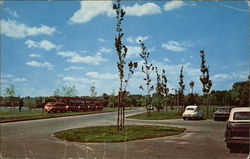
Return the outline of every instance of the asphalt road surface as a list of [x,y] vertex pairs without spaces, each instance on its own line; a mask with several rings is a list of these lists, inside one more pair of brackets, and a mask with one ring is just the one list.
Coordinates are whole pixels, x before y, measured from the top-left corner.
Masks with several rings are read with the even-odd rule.
[[[121,143],[78,143],[61,141],[53,137],[54,132],[66,129],[91,126],[104,125],[116,125],[116,112],[112,113],[108,113],[89,115],[68,117],[40,120],[7,123],[1,124],[1,147],[0,158],[7,159],[15,158],[20,159],[246,159],[249,155],[245,153],[229,153],[229,150],[227,149],[223,140],[225,122],[217,122],[210,120],[204,120],[196,121],[192,120],[184,121],[180,119],[174,120],[149,121],[133,120],[126,120],[126,124],[148,124],[167,125],[187,128],[187,131],[181,135],[166,137]],[[142,110],[135,110],[126,112],[126,115],[142,112]]]

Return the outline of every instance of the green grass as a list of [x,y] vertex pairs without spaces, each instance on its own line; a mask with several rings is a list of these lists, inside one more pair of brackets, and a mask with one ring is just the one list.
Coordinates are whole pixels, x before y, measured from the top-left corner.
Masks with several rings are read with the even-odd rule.
[[65,116],[83,115],[98,113],[114,111],[117,109],[109,108],[105,108],[101,111],[96,111],[80,112],[76,112],[58,113],[52,113],[42,112],[42,110],[41,109],[31,110],[27,110],[20,112],[18,110],[10,112],[0,112],[0,122],[12,121],[19,120],[33,119],[46,118],[62,117]]
[[153,126],[145,125],[141,126],[132,125],[128,126],[125,126],[125,127],[124,131],[117,131],[117,127],[115,126],[107,126],[93,127],[79,128],[66,130],[58,132],[55,133],[54,136],[62,140],[80,142],[123,142],[135,140],[136,140],[159,137],[179,134],[185,131],[185,128],[170,127],[164,126]]
[[126,118],[129,118],[134,119],[149,120],[157,120],[172,119],[181,119],[182,117],[182,112],[169,111],[167,112],[164,111],[160,112],[155,111],[151,112],[151,115],[147,114],[149,113],[144,113],[133,115]]

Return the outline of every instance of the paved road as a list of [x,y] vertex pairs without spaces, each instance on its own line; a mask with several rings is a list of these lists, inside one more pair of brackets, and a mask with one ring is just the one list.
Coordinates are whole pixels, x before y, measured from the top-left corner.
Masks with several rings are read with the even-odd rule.
[[[41,120],[27,121],[23,122],[7,123],[1,124],[1,151],[0,158],[4,158],[49,159],[103,159],[246,159],[249,154],[231,153],[227,150],[223,141],[223,133],[225,125],[225,122],[216,122],[211,120],[193,121],[184,121],[180,119],[176,120],[158,121],[150,121],[126,120],[126,124],[154,124],[175,126],[182,127],[186,127],[187,131],[181,135],[154,139],[150,139],[138,141],[134,141],[125,143],[73,143],[61,141],[53,137],[52,134],[57,131],[72,128],[100,125],[109,125],[116,124],[116,113],[106,113],[83,116],[78,116]],[[135,113],[142,112],[140,109],[126,112],[127,115]]]

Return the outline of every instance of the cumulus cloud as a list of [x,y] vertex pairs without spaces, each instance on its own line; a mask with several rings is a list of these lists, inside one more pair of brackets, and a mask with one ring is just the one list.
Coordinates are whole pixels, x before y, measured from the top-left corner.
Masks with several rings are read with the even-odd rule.
[[117,74],[113,74],[107,73],[101,74],[97,72],[87,72],[86,75],[92,77],[92,78],[105,79],[113,79],[118,78],[118,75]]
[[15,78],[14,77],[13,82],[26,82],[28,80],[25,78]]
[[131,36],[127,38],[126,41],[130,43],[135,43],[135,42],[139,44],[139,40],[143,41],[142,42],[147,40],[150,38],[147,36],[141,36],[133,37]]
[[171,51],[177,52],[186,51],[187,49],[185,47],[186,45],[182,43],[180,43],[176,41],[171,40],[171,41],[166,42],[168,43],[164,43],[160,46],[163,46],[161,47]]
[[[95,17],[99,15],[105,15],[111,17],[115,15],[115,11],[113,9],[112,1],[81,1],[80,4],[80,9],[76,11],[69,21],[70,24],[81,23],[85,23],[89,21]],[[126,15],[131,16],[140,16],[157,14],[161,13],[161,8],[157,5],[154,3],[145,3],[141,5],[140,5],[136,3],[135,5],[131,6],[122,6],[126,13]]]
[[89,21],[93,18],[100,14],[101,14],[105,15],[110,16],[114,14],[114,12],[112,8],[112,1],[81,1],[80,4],[81,5],[79,10],[75,12],[73,16],[70,18],[70,22],[73,23],[84,23]]
[[75,52],[70,52],[71,51],[67,52],[58,52],[57,54],[63,57],[66,57],[67,58],[66,61],[72,63],[83,63],[95,65],[98,65],[103,62],[107,62],[109,60],[105,58],[103,58],[98,52],[96,55],[92,56],[82,56]]
[[102,38],[101,38],[96,39],[100,42],[106,42],[106,40]]
[[63,69],[66,71],[73,70],[85,70],[87,68],[83,67],[80,67],[73,66],[69,67]]
[[36,58],[40,58],[43,57],[39,54],[31,54],[28,56]]
[[138,46],[127,46],[128,52],[127,53],[127,57],[130,58],[139,56],[140,52],[141,52],[141,48]]
[[8,12],[10,16],[11,15],[13,17],[18,18],[19,16],[16,11],[14,11],[9,8],[5,8],[4,11]]
[[123,6],[124,9],[126,13],[126,15],[135,16],[139,16],[150,15],[157,14],[161,13],[161,8],[157,5],[154,3],[147,3],[140,5],[136,3],[134,6]]
[[167,2],[165,3],[164,8],[165,11],[170,11],[181,7],[185,5],[186,4],[182,1],[178,1],[172,0],[174,1]]
[[39,27],[30,27],[22,23],[20,23],[14,20],[1,20],[1,34],[2,34],[9,37],[14,38],[24,38],[28,36],[43,35],[51,35],[56,31],[55,27],[50,27],[43,25],[42,25]]
[[171,60],[167,58],[162,59],[167,62],[170,62]]
[[45,50],[48,51],[52,49],[59,49],[60,47],[61,46],[57,46],[51,42],[47,40],[43,40],[39,42],[36,42],[31,40],[27,40],[25,43],[25,46],[26,44],[28,48],[40,48]]
[[100,52],[107,53],[111,53],[112,51],[112,49],[108,49],[108,48],[103,47],[99,49]]
[[35,61],[29,61],[25,63],[27,65],[33,67],[44,67],[49,69],[50,70],[54,68],[54,67],[55,66],[50,63],[45,61],[44,63],[39,62]]

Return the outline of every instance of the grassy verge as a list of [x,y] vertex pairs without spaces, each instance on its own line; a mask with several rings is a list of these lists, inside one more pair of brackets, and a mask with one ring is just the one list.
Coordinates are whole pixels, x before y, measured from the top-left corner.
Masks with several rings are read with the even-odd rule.
[[181,114],[182,116],[182,112],[177,112],[173,111],[169,112],[171,111],[165,112],[166,111],[161,112],[153,111],[150,116],[146,113],[144,113],[133,115],[126,118],[129,118],[134,119],[149,120],[157,120],[172,119],[180,119],[182,118]]
[[185,128],[181,128],[162,126],[150,126],[146,125],[140,126],[135,126],[129,125],[131,126],[125,126],[125,130],[123,131],[117,131],[117,127],[115,126],[88,127],[84,128],[71,129],[58,132],[55,133],[54,136],[62,140],[80,142],[123,142],[135,140],[136,140],[159,137],[179,134],[185,131]]
[[7,112],[0,112],[0,122],[12,121],[19,120],[39,119],[44,118],[51,118],[60,117],[69,116],[80,115],[84,115],[98,113],[102,113],[107,112],[116,111],[116,109],[110,108],[105,108],[101,111],[96,111],[80,112],[76,112],[58,113],[52,113],[42,112],[42,110],[34,110],[18,112],[19,111]]

